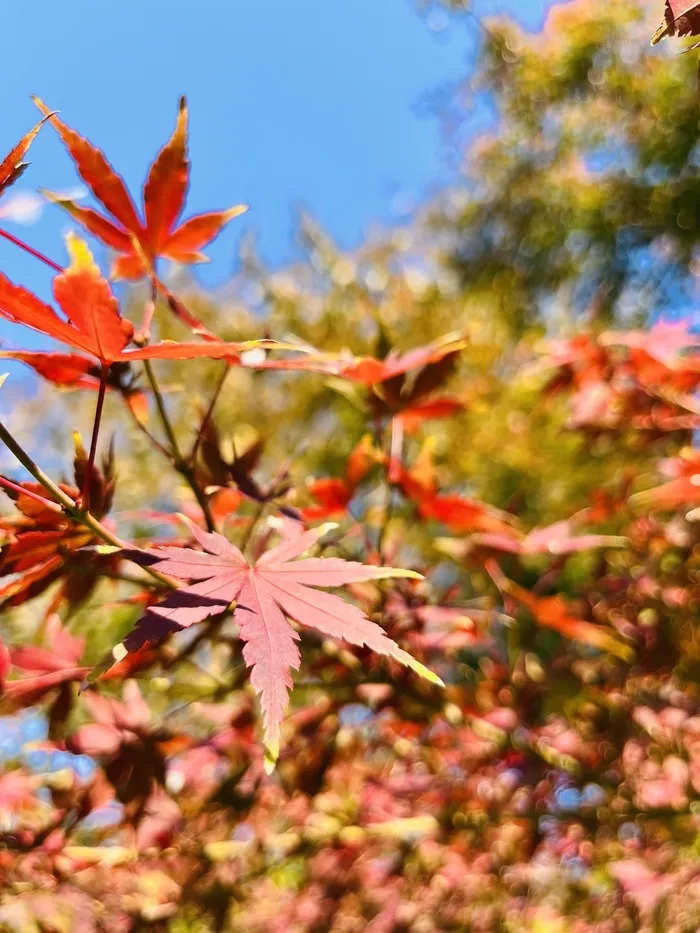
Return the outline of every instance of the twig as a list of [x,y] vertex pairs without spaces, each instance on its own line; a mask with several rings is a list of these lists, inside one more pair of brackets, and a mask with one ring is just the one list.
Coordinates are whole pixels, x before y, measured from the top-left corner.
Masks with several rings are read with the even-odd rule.
[[81,506],[86,512],[89,511],[90,501],[90,491],[102,415],[107,385],[107,381],[109,372],[109,365],[103,363],[101,369],[100,382],[93,426],[89,457],[86,469],[83,486]]
[[240,550],[244,552],[250,542],[253,532],[260,520],[268,503],[264,501],[259,504],[258,509],[252,517],[250,524],[243,536],[240,546]]
[[204,516],[208,531],[215,532],[217,528],[206,496],[196,478],[193,467],[184,460],[172,423],[169,418],[163,397],[150,360],[144,360],[144,368],[154,396],[162,425],[170,444],[174,467],[187,482],[195,496]]
[[189,462],[194,466],[197,454],[205,433],[211,421],[215,407],[224,385],[230,370],[230,366],[226,363],[214,390],[210,403],[202,421],[189,457]]
[[172,464],[173,458],[169,451],[156,439],[139,419],[134,412],[131,407],[125,399],[127,409],[135,425],[144,435],[152,446]]
[[0,236],[11,242],[48,266],[58,273],[62,273],[64,271],[62,267],[46,256],[26,243],[0,227]]
[[39,503],[44,507],[50,510],[60,513],[63,511],[60,505],[54,501],[49,500],[35,492],[25,488],[18,484],[0,475],[0,486],[19,494],[27,497]]

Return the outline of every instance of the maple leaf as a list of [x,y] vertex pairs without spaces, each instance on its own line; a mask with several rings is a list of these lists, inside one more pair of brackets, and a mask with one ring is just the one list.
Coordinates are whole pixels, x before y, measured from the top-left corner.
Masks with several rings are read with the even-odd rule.
[[3,705],[11,709],[15,709],[34,705],[56,689],[65,690],[72,683],[79,683],[90,668],[78,665],[84,649],[84,640],[71,635],[63,625],[57,615],[51,614],[46,621],[44,635],[51,648],[34,645],[22,645],[9,650],[7,657],[12,667],[28,672],[30,676],[6,681],[1,692]]
[[323,478],[311,481],[307,485],[307,491],[317,504],[302,509],[301,513],[304,518],[311,521],[336,517],[345,513],[359,485],[377,460],[370,435],[365,435],[351,452],[348,459],[344,478]]
[[691,35],[700,35],[700,2],[696,0],[692,2],[685,0],[666,0],[665,7],[665,20],[653,35],[650,41],[653,47],[667,35],[681,37]]
[[[416,403],[418,407],[423,404],[427,395],[444,380],[454,364],[458,354],[467,344],[460,335],[449,334],[434,342],[402,353],[391,352],[382,359],[371,356],[354,356],[346,354],[314,354],[299,360],[296,369],[338,377],[368,388],[381,387],[370,404],[378,404],[380,413],[397,412]],[[266,368],[286,369],[290,368],[285,360],[271,361]],[[457,407],[457,400],[450,397],[432,400],[452,403],[450,412]],[[408,381],[403,377],[420,369],[419,375]]]
[[664,473],[672,478],[668,482],[632,495],[629,500],[631,505],[672,510],[680,506],[698,506],[700,502],[700,453],[687,449],[680,456],[662,461],[661,468]]
[[434,683],[442,684],[439,678],[394,643],[376,623],[370,621],[362,610],[336,596],[315,589],[394,577],[420,577],[412,571],[368,566],[338,558],[298,558],[328,532],[328,525],[300,533],[290,533],[251,565],[240,550],[219,534],[206,533],[191,525],[192,533],[203,550],[169,547],[139,552],[129,551],[130,558],[191,583],[148,610],[109,658],[96,667],[88,679],[90,683],[113,663],[139,648],[223,612],[235,601],[234,621],[239,625],[245,663],[251,670],[251,682],[262,703],[267,764],[272,767],[279,753],[280,725],[292,686],[291,669],[298,669],[301,657],[296,643],[299,637],[286,618],[355,645],[368,647],[407,666]]
[[[700,383],[700,354],[684,352],[698,343],[698,338],[689,332],[686,325],[661,322],[648,331],[610,331],[595,337],[584,335],[545,344],[550,360],[559,369],[543,390],[547,395],[573,389],[571,426],[607,430],[630,424],[641,430],[665,431],[694,428],[699,410],[693,394]],[[663,404],[654,401],[654,397],[662,400]]]
[[0,351],[0,358],[12,359],[31,367],[38,375],[57,386],[69,388],[100,388],[99,368],[93,359],[76,353],[60,353],[37,351],[7,351]]
[[118,799],[127,805],[136,804],[129,809],[140,820],[143,816],[139,806],[151,793],[156,785],[164,783],[166,775],[166,757],[190,747],[193,743],[188,737],[174,734],[166,727],[160,727],[152,723],[151,710],[143,697],[135,680],[125,680],[122,691],[123,701],[93,693],[87,694],[84,699],[93,722],[82,726],[69,738],[68,745],[72,751],[103,760],[105,775],[114,788]]
[[264,443],[260,437],[240,452],[236,450],[233,457],[229,459],[222,452],[222,439],[216,426],[209,418],[200,428],[198,434],[198,456],[196,466],[196,476],[202,487],[212,494],[211,504],[215,513],[223,516],[239,506],[244,497],[262,503],[270,501],[287,489],[274,484],[264,489],[252,475],[263,453]]
[[662,321],[647,330],[611,331],[603,333],[599,339],[601,346],[623,346],[629,349],[642,351],[649,357],[669,369],[681,368],[689,362],[689,357],[682,352],[692,348],[697,348],[700,344],[700,336],[691,332],[686,322],[670,322]]
[[502,510],[473,498],[456,494],[442,494],[438,492],[437,474],[433,460],[433,441],[430,437],[425,443],[413,467],[407,468],[395,459],[389,459],[388,470],[389,481],[399,487],[407,499],[415,503],[421,518],[438,521],[456,533],[479,532],[512,535],[513,517]]
[[576,534],[575,522],[571,519],[556,522],[548,526],[538,527],[531,530],[523,537],[518,537],[514,528],[511,534],[478,534],[474,536],[474,543],[501,551],[526,556],[543,554],[554,555],[565,555],[601,547],[622,547],[628,542],[625,537],[599,534]]
[[[425,421],[445,418],[465,408],[464,402],[455,395],[434,395],[435,390],[444,383],[454,371],[462,349],[466,346],[466,341],[458,335],[448,335],[434,343],[398,356],[392,351],[382,361],[383,377],[370,382],[369,406],[375,417],[395,417],[399,419],[403,430],[408,434],[415,433]],[[354,378],[363,377],[368,378],[373,368],[367,359],[352,370]]]
[[564,599],[560,596],[539,596],[525,589],[503,575],[495,561],[490,560],[485,563],[485,568],[501,591],[514,599],[528,610],[537,624],[558,632],[567,639],[577,640],[613,654],[626,661],[631,660],[632,652],[630,648],[611,632],[602,626],[579,618],[572,614]]
[[187,154],[188,113],[185,97],[181,98],[175,130],[152,164],[143,190],[144,216],[140,217],[123,180],[114,170],[102,152],[53,114],[40,99],[35,97],[35,103],[57,132],[76,165],[78,173],[105,209],[109,216],[50,192],[44,192],[49,199],[62,207],[91,233],[119,254],[113,268],[114,278],[135,279],[152,274],[153,267],[159,257],[186,264],[205,262],[207,258],[200,250],[214,239],[229,221],[247,210],[247,205],[238,205],[228,210],[201,214],[179,223],[187,192],[190,166]]
[[[19,514],[0,517],[0,530],[7,535],[0,552],[0,578],[10,577],[0,585],[0,605],[16,606],[43,593],[56,581],[61,580],[62,585],[55,602],[66,601],[72,605],[86,599],[104,570],[116,569],[114,556],[83,552],[81,548],[96,543],[93,533],[60,510],[52,509],[49,494],[36,482],[24,482],[15,484],[30,495],[4,489],[5,494],[14,499]],[[90,493],[96,517],[101,518],[110,510],[114,491],[113,460],[111,448],[100,470],[94,468],[91,474]],[[77,435],[74,468],[75,486],[60,483],[60,488],[74,500],[83,487],[88,457]],[[41,494],[45,502],[33,498],[30,494]]]
[[[68,389],[85,389],[98,391],[101,383],[101,367],[95,360],[77,353],[8,350],[0,352],[0,358],[13,359],[31,368],[42,378],[61,388]],[[106,382],[106,390],[119,392],[138,420],[142,422],[147,421],[148,400],[144,392],[139,388],[137,376],[129,363],[117,362],[110,366]]]
[[179,343],[166,341],[130,350],[125,349],[132,340],[134,329],[131,322],[121,317],[117,301],[84,242],[70,234],[67,243],[72,262],[70,266],[53,280],[54,296],[68,320],[63,320],[53,309],[28,290],[16,285],[0,273],[0,316],[14,323],[20,323],[79,350],[90,354],[107,366],[119,361],[125,362],[148,359],[187,359],[199,357],[238,359],[240,353],[258,347],[282,345],[274,341]]
[[[455,361],[451,354],[456,354],[464,348],[467,342],[460,335],[450,334],[432,343],[403,353],[392,351],[382,359],[369,356],[355,358],[347,361],[339,360],[336,365],[335,374],[364,385],[370,386],[403,376],[407,373],[430,366],[450,357],[450,366]],[[445,375],[441,372],[430,372],[430,380],[442,381]],[[419,394],[429,391],[427,383]],[[426,384],[429,376],[425,376]]]
[[24,160],[28,150],[43,124],[49,117],[48,112],[19,142],[0,163],[0,195],[8,188],[13,185],[29,165]]

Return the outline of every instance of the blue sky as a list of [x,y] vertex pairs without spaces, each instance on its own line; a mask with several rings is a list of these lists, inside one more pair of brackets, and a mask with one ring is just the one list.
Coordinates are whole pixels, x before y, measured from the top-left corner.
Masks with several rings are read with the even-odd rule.
[[[397,222],[399,202],[421,200],[453,174],[438,121],[424,112],[425,95],[461,78],[473,51],[475,25],[467,18],[442,30],[440,12],[432,20],[418,17],[410,0],[124,0],[67,0],[9,4],[3,11],[3,54],[0,60],[3,111],[1,148],[9,149],[37,117],[28,95],[36,92],[68,122],[102,148],[133,190],[139,188],[150,160],[171,131],[179,94],[186,92],[190,101],[192,178],[188,212],[220,208],[245,200],[253,208],[209,250],[214,263],[202,271],[203,281],[212,286],[224,283],[234,269],[238,237],[245,231],[256,231],[265,259],[276,265],[290,258],[293,209],[303,205],[345,246],[352,246],[372,221]],[[31,151],[31,167],[16,188],[30,192],[39,186],[67,191],[78,183],[71,164],[50,128],[43,131]],[[52,206],[29,228],[5,221],[5,226],[61,262],[64,257],[61,235],[68,227],[66,215]],[[0,245],[0,267],[12,278],[45,294],[50,276],[34,261],[3,241]],[[483,0],[474,7],[480,15],[506,10],[534,28],[542,21],[543,0]],[[15,331],[0,327],[0,336],[16,338]]]

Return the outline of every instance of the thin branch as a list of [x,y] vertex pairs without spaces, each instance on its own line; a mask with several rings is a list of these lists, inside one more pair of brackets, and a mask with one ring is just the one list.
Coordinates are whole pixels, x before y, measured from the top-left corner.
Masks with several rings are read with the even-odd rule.
[[0,439],[34,478],[49,492],[52,497],[62,505],[65,511],[72,515],[76,514],[78,510],[77,504],[47,476],[18,443],[2,422],[0,422]]
[[0,236],[11,242],[48,266],[58,273],[62,273],[64,271],[62,267],[46,256],[26,243],[0,227]]
[[107,385],[107,381],[109,372],[109,365],[103,363],[101,369],[100,382],[93,426],[89,457],[86,469],[82,493],[81,506],[85,511],[89,511],[90,501],[90,490],[94,468],[94,465]]
[[198,451],[204,436],[212,418],[215,407],[220,395],[230,370],[230,366],[226,363],[214,390],[210,403],[202,421],[189,457],[189,462],[194,465]]
[[263,514],[268,503],[264,501],[259,504],[259,507],[252,517],[250,523],[243,536],[240,546],[240,550],[244,552],[250,542],[254,530],[262,517]]
[[176,466],[183,462],[183,458],[176,435],[165,406],[165,402],[152,365],[151,361],[147,359],[143,361],[144,368],[155,399],[161,423],[167,437]]
[[136,415],[126,399],[124,399],[126,404],[127,409],[135,425],[144,435],[152,446],[172,464],[173,460],[172,456],[168,450],[154,437]]
[[63,511],[60,505],[54,501],[49,500],[35,492],[25,488],[0,475],[0,486],[19,494],[27,497],[41,504],[44,508],[61,513]]
[[195,496],[204,516],[208,532],[213,532],[217,530],[207,497],[196,478],[194,470],[184,459],[171,421],[168,415],[164,400],[150,360],[144,360],[144,368],[154,396],[162,425],[170,443],[174,467],[187,482]]

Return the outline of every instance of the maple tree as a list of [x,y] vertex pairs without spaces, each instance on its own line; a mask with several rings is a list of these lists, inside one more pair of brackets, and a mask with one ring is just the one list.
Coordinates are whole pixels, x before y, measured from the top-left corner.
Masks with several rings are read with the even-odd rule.
[[[466,157],[477,184],[457,185],[406,227],[343,252],[307,217],[301,223],[302,260],[269,273],[248,244],[230,297],[213,299],[181,275],[166,286],[159,272],[163,257],[187,265],[224,224],[226,211],[181,222],[189,174],[184,104],[174,134],[149,169],[142,215],[101,152],[45,110],[105,213],[64,202],[76,222],[116,253],[115,274],[148,279],[148,289],[115,294],[84,242],[70,235],[66,270],[19,242],[53,270],[54,307],[0,275],[0,314],[67,348],[1,347],[0,357],[28,366],[38,395],[14,411],[13,380],[5,382],[0,439],[22,470],[3,462],[0,530],[0,931],[319,933],[534,930],[609,933],[662,928],[694,933],[700,923],[697,799],[700,794],[697,609],[700,550],[700,463],[697,452],[700,344],[692,326],[660,319],[695,295],[697,102],[692,58],[647,47],[657,6],[580,0],[553,6],[541,33],[527,34],[506,19],[485,22],[478,81],[493,96],[500,122]],[[668,3],[665,31],[691,35],[694,5]],[[36,126],[0,168],[3,187],[22,169]]]

